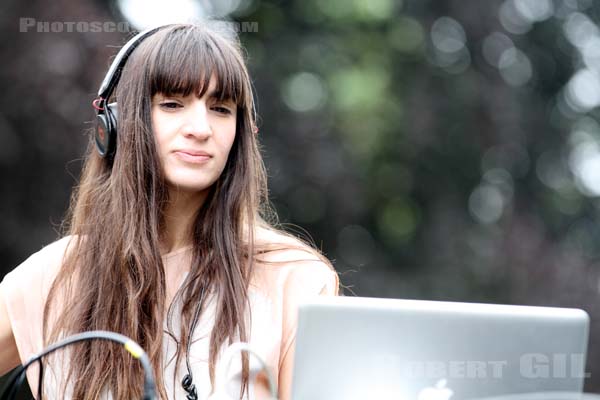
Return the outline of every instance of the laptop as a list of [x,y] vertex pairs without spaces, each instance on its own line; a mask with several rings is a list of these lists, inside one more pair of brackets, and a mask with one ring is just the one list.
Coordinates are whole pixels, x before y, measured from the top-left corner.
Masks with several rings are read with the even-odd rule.
[[293,376],[292,400],[351,400],[355,399],[400,400],[458,400],[491,398],[522,399],[572,399],[582,392],[584,379],[588,375],[585,370],[589,317],[584,311],[577,309],[429,301],[350,297],[318,297],[300,306]]

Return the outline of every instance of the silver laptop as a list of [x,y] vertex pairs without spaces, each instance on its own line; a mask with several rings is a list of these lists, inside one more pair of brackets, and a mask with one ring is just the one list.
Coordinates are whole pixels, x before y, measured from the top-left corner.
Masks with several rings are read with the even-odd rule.
[[585,376],[585,356],[587,348],[589,317],[583,310],[574,309],[444,302],[347,297],[321,297],[300,306],[292,392],[292,400],[351,400],[355,399],[400,400],[451,400],[491,398],[513,398],[568,399],[582,391]]

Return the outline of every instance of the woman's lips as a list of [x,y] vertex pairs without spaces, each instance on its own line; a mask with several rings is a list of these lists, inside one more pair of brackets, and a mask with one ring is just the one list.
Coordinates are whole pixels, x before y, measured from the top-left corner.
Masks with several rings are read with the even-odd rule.
[[185,162],[192,163],[200,164],[206,162],[213,157],[207,153],[203,152],[192,151],[182,150],[178,150],[173,153],[181,160]]

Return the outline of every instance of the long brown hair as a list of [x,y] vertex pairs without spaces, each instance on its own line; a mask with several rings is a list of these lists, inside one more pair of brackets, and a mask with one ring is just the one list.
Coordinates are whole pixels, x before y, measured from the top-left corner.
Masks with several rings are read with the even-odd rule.
[[[166,285],[160,248],[165,208],[170,199],[162,171],[151,126],[151,98],[155,93],[176,94],[205,93],[212,73],[217,77],[217,93],[224,99],[232,99],[237,105],[237,125],[236,136],[223,172],[198,210],[191,233],[193,246],[191,270],[178,294],[181,304],[181,332],[172,332],[178,339],[176,367],[184,355],[192,317],[204,285],[215,295],[216,315],[210,339],[209,371],[213,388],[216,357],[221,346],[235,340],[248,341],[248,287],[253,268],[255,227],[263,224],[262,214],[267,208],[266,174],[253,129],[255,123],[251,84],[239,44],[201,26],[182,24],[164,28],[142,42],[127,61],[115,94],[119,109],[117,149],[112,166],[96,153],[91,137],[80,182],[74,190],[64,232],[72,237],[62,267],[52,286],[44,312],[44,337],[48,343],[72,333],[99,329],[114,331],[129,336],[144,348],[152,361],[160,398],[167,398],[163,374],[163,322],[170,317],[172,310],[166,311]],[[87,342],[70,352],[64,384],[69,381],[74,399],[96,399],[108,389],[116,399],[140,398],[142,390],[142,369],[128,354],[117,347],[97,342]],[[241,398],[248,389],[248,360],[244,356]]]

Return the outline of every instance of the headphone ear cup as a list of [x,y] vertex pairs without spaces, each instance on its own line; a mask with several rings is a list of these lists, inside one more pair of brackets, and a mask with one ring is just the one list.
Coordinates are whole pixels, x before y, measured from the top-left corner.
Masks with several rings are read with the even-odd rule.
[[110,158],[113,156],[116,149],[117,123],[117,103],[112,103],[105,106],[104,112],[97,114],[97,122],[95,134],[95,139],[96,147],[100,155],[105,158]]

